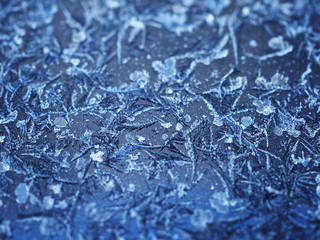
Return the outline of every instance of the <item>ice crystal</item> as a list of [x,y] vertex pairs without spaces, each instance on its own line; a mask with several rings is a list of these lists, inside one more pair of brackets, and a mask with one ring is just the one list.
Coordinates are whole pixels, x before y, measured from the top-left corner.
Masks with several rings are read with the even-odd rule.
[[169,58],[162,62],[157,60],[152,62],[152,66],[155,71],[158,72],[158,78],[163,82],[174,81],[177,73],[175,65],[176,65],[176,60],[173,58]]
[[195,210],[192,216],[191,217],[191,223],[198,228],[203,229],[208,225],[206,224],[208,224],[212,223],[213,219],[213,217],[211,211],[207,209],[205,210],[199,209],[195,209]]
[[277,125],[274,129],[274,133],[279,136],[280,136],[285,132],[292,136],[297,137],[299,136],[301,132],[297,129],[299,126],[305,123],[305,120],[300,118],[299,119],[291,116],[291,115],[283,113],[280,110],[278,113],[279,125]]
[[274,50],[278,50],[286,48],[285,47],[285,43],[283,37],[284,36],[279,35],[281,36],[273,37],[268,41],[268,46]]
[[249,127],[253,122],[253,119],[249,116],[245,116],[241,118],[241,122],[245,128]]
[[44,197],[43,202],[44,208],[47,210],[53,209],[52,208],[54,204],[54,199],[50,196],[46,196],[47,197]]
[[63,128],[67,126],[67,121],[62,117],[58,117],[54,119],[54,123],[56,127],[61,128]]
[[19,204],[23,204],[27,202],[29,195],[29,187],[24,183],[20,183],[16,188],[14,192],[16,196],[16,200]]
[[129,76],[131,81],[138,85],[140,89],[141,88],[145,88],[149,81],[149,77],[150,79],[149,73],[145,70],[141,71],[136,71],[130,74]]
[[0,164],[0,174],[2,172],[6,172],[10,170],[10,165],[8,163],[2,162]]
[[104,154],[104,152],[100,151],[96,152],[92,152],[90,155],[91,159],[94,161],[98,162],[102,162],[103,161],[102,157]]
[[269,99],[259,100],[260,99],[255,99],[253,102],[253,106],[254,104],[257,108],[256,111],[261,114],[266,115],[266,116],[271,114],[274,113],[276,108],[274,107]]
[[288,84],[288,78],[281,74],[277,73],[275,73],[271,78],[271,79],[272,80],[268,81],[263,77],[258,77],[255,81],[258,86],[263,86],[265,89],[270,90],[275,90],[277,89],[286,90],[290,89],[290,86]]

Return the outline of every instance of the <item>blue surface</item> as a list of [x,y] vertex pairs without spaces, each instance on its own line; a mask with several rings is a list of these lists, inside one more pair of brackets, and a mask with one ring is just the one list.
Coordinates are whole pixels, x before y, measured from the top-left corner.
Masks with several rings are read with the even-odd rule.
[[320,93],[320,4],[316,1],[228,1],[183,0],[179,1],[129,1],[103,0],[31,1],[16,0],[0,2],[0,237],[4,239],[310,239],[320,239]]

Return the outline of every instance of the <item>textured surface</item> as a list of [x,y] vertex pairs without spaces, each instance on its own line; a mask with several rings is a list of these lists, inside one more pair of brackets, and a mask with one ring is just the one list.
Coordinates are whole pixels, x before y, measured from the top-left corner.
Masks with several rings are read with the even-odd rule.
[[76,1],[13,1],[0,2],[0,237],[6,239],[265,239],[320,239],[320,126],[319,122],[320,114],[320,5],[315,1],[297,1],[287,2],[274,0],[250,1],[213,0],[149,1],[82,0]]

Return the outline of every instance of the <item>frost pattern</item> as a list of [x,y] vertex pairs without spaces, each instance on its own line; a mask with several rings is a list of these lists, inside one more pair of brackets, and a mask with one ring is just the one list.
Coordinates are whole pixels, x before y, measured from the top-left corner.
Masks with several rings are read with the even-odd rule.
[[14,0],[0,2],[0,239],[320,239],[320,114],[320,26],[320,4],[314,0],[299,1],[261,0],[256,1],[206,0],[159,1],[99,0],[56,0]]

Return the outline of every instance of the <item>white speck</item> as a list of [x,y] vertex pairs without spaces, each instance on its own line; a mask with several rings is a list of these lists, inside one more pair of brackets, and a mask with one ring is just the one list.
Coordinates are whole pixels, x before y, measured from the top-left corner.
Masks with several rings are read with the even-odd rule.
[[114,180],[110,180],[104,187],[105,191],[108,192],[112,190],[115,186]]
[[177,190],[177,194],[179,198],[184,197],[182,196],[186,195],[186,192],[189,188],[190,187],[186,184],[181,182],[179,184],[178,182]]
[[103,161],[102,157],[104,154],[104,152],[100,151],[99,151],[96,153],[92,152],[90,155],[90,156],[92,160],[97,162],[101,162]]
[[250,40],[249,45],[250,47],[255,48],[258,46],[257,42],[254,40]]
[[20,37],[16,35],[14,38],[14,40],[17,45],[21,45],[23,41],[24,40]]
[[166,93],[168,94],[172,94],[173,93],[173,89],[171,88],[166,88]]
[[284,49],[285,47],[285,42],[283,38],[283,36],[272,37],[268,42],[268,45],[271,49],[275,50]]
[[248,7],[244,7],[242,10],[243,17],[244,16],[248,16],[250,13],[250,9]]
[[66,201],[64,200],[62,201],[60,201],[57,205],[56,203],[55,208],[58,208],[63,209],[67,208],[68,205]]
[[0,173],[9,171],[10,169],[10,165],[6,163],[0,162]]
[[135,218],[137,216],[137,212],[133,209],[131,209],[130,212],[130,216],[131,218]]
[[167,140],[168,139],[168,135],[167,134],[163,134],[162,137],[163,140]]
[[208,14],[206,18],[206,23],[207,21],[208,25],[212,26],[214,22],[214,16],[212,14]]
[[95,104],[96,102],[96,98],[94,97],[92,98],[90,98],[89,103],[91,105]]
[[46,54],[47,54],[51,51],[50,50],[48,47],[44,47],[43,49],[43,53]]
[[137,17],[133,17],[130,22],[130,26],[131,26],[140,30],[144,29],[145,27],[144,23],[136,18]]
[[184,118],[187,123],[191,121],[191,118],[189,114],[186,114],[184,117]]
[[128,191],[130,192],[134,192],[135,190],[135,185],[131,183],[130,183],[128,187]]
[[141,136],[138,136],[138,141],[141,142],[145,141],[145,137]]
[[169,123],[161,123],[161,126],[168,129],[168,128],[172,127],[172,124],[168,122]]
[[74,58],[70,60],[71,64],[75,65],[73,66],[78,66],[80,64],[80,60],[75,58]]
[[27,202],[29,195],[29,190],[28,186],[24,183],[20,183],[16,188],[15,190],[16,200],[19,204],[22,204]]
[[246,129],[248,127],[252,124],[253,120],[250,116],[244,116],[243,118],[242,116],[241,122]]
[[54,204],[54,199],[50,196],[46,196],[47,197],[44,197],[43,202],[44,208],[47,210],[53,209],[52,208]]
[[116,0],[106,0],[105,2],[108,8],[112,9],[119,8],[120,6],[120,2]]
[[124,64],[128,63],[131,59],[130,57],[126,57],[128,58],[124,58],[122,61],[122,64]]
[[49,185],[49,189],[51,189],[52,190],[54,194],[59,194],[61,191],[61,186],[63,185],[59,184],[51,184],[53,185]]
[[177,122],[176,129],[178,131],[179,131],[183,128],[182,124],[178,123]]
[[186,6],[191,6],[194,2],[194,0],[182,0],[182,3]]
[[54,125],[59,128],[63,128],[67,126],[67,120],[66,122],[65,118],[61,117],[56,117],[54,120]]

